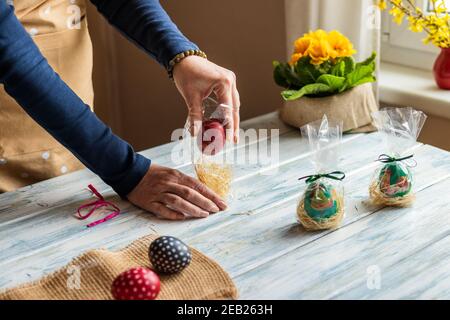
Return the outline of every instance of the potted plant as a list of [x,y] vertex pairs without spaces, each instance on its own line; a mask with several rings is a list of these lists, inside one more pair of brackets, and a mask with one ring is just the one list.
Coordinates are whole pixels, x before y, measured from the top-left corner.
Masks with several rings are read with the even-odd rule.
[[342,120],[344,125],[344,131],[373,131],[371,113],[379,109],[370,83],[375,82],[376,56],[375,52],[365,61],[356,63],[353,56],[356,52],[350,40],[337,31],[326,32],[322,29],[305,34],[294,42],[294,52],[289,63],[274,62],[274,81],[284,89],[281,94],[285,101],[284,105],[280,110],[280,116],[283,121],[292,126],[299,127],[322,118],[324,114],[335,120]]
[[398,25],[402,24],[405,17],[407,17],[409,25],[409,29],[413,32],[423,32],[428,33],[423,43],[427,44],[431,43],[442,50],[434,65],[434,74],[437,85],[442,89],[450,90],[450,17],[444,0],[431,0],[430,14],[425,14],[422,9],[416,6],[413,0],[378,0],[378,6],[383,10],[387,9],[389,1],[391,8],[389,12],[394,18],[394,20]]

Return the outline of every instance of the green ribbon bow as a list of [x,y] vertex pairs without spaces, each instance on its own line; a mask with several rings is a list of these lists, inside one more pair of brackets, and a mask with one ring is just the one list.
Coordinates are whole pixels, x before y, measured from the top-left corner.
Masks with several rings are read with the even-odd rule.
[[404,161],[409,160],[413,158],[414,156],[415,155],[410,155],[405,157],[399,158],[392,157],[386,154],[381,154],[383,155],[380,155],[378,160],[376,161],[388,164],[399,162],[404,162],[405,162],[406,165],[407,167],[414,168],[417,166],[417,162],[414,160],[411,161],[413,162],[406,162]]
[[342,181],[344,180],[346,176],[344,172],[340,171],[336,171],[326,174],[320,174],[305,176],[298,179],[299,181],[301,180],[305,180],[306,178],[306,183],[308,184],[313,183],[322,178],[332,179],[333,180]]
[[399,158],[392,157],[386,154],[383,154],[379,156],[378,162],[387,163],[401,162],[404,161],[411,159],[415,156],[414,155],[410,155],[405,157]]

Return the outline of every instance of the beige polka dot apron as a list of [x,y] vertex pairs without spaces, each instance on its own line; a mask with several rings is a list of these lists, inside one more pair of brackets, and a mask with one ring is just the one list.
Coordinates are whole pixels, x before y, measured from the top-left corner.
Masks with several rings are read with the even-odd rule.
[[[60,76],[83,100],[88,105],[93,106],[92,67],[92,46],[87,28],[85,4],[83,0],[9,0],[14,6],[16,15],[35,42],[52,67]],[[82,165],[74,156],[28,116],[16,102],[0,87],[0,193],[13,190],[34,183],[73,171],[81,169]]]

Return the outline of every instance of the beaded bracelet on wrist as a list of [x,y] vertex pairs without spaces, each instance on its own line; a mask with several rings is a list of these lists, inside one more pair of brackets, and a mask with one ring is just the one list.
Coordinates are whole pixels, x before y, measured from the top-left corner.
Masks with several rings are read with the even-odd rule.
[[207,56],[203,51],[199,50],[188,50],[177,54],[171,61],[170,59],[169,65],[167,70],[169,75],[169,78],[173,79],[173,70],[176,64],[180,62],[185,58],[189,56],[199,56],[203,58],[207,59]]

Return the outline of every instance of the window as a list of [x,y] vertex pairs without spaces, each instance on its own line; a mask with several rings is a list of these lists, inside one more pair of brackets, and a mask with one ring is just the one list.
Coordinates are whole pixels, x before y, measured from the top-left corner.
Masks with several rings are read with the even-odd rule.
[[[433,66],[436,57],[439,52],[439,49],[431,45],[425,45],[422,41],[425,37],[425,33],[414,33],[409,30],[407,21],[404,21],[401,27],[392,21],[392,16],[389,16],[388,11],[385,11],[382,18],[382,34],[381,55],[382,61],[405,65],[422,69],[431,70]],[[416,0],[416,5],[423,8],[424,12],[430,12],[431,7],[432,5],[430,0]],[[450,8],[450,0],[445,0],[447,8]]]

